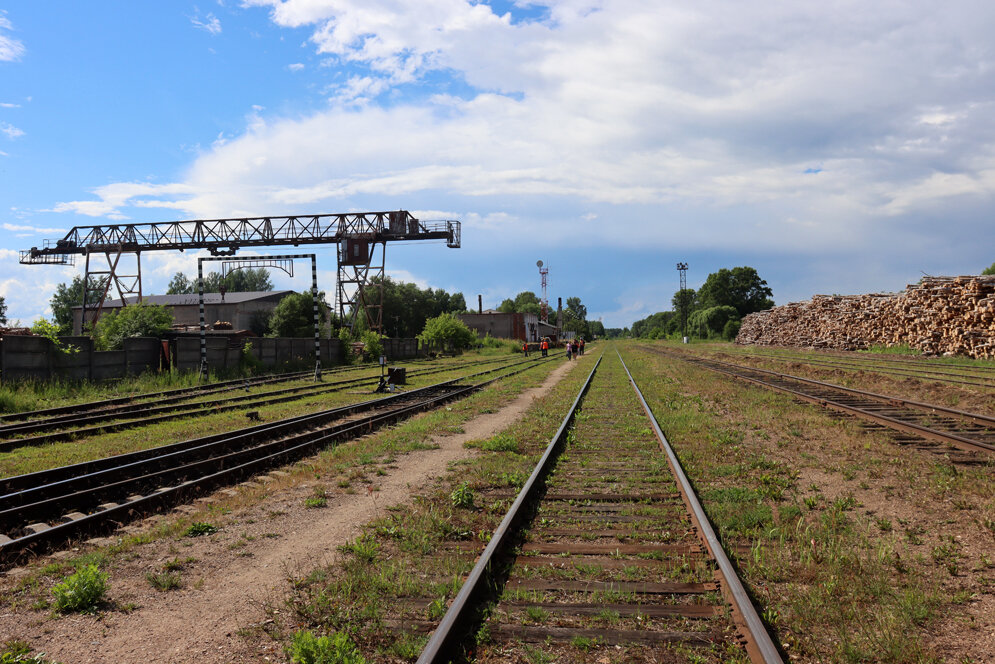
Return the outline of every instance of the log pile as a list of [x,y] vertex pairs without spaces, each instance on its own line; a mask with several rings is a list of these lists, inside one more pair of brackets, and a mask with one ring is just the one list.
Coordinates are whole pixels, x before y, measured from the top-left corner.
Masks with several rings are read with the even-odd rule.
[[958,277],[925,277],[917,284],[910,285],[901,293],[842,296],[816,295],[809,301],[784,305],[746,316],[736,340],[738,344],[794,346],[858,350],[877,345],[891,346],[906,345],[927,355],[962,355],[982,359],[995,358],[995,276],[962,276]]

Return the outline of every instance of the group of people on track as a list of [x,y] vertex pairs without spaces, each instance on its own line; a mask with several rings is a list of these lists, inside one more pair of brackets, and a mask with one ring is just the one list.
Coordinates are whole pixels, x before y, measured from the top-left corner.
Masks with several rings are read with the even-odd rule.
[[[585,342],[583,338],[575,340],[568,340],[566,344],[567,360],[575,359],[578,355],[584,355]],[[547,357],[550,346],[550,339],[544,336],[539,343],[539,348],[541,357]],[[522,348],[525,357],[529,357],[530,347],[528,342],[524,342]]]

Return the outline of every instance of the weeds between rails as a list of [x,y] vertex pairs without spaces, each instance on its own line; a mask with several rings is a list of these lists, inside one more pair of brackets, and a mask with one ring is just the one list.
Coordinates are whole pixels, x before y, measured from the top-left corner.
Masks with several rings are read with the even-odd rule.
[[[864,446],[881,437],[794,403],[784,396],[749,388],[693,367],[622,346],[636,378],[694,481],[706,510],[763,608],[763,617],[790,654],[801,662],[856,661],[886,655],[896,662],[934,662],[938,651],[930,645],[937,634],[957,626],[941,622],[947,614],[991,629],[972,608],[970,596],[984,590],[984,576],[993,563],[982,552],[995,527],[990,477],[982,468],[951,473],[950,466],[911,451]],[[519,421],[492,438],[467,444],[483,449],[483,457],[460,464],[452,474],[409,505],[393,508],[365,528],[365,534],[345,549],[345,561],[294,577],[290,622],[317,633],[349,633],[370,661],[416,658],[427,639],[424,621],[438,622],[511,501],[496,494],[521,488],[541,450],[535,442],[549,439],[580,386],[579,371],[563,380]],[[611,651],[580,640],[557,661],[596,662]],[[527,644],[505,661],[551,661],[542,648]],[[474,509],[455,508],[452,499],[459,488],[474,494]],[[963,643],[961,655],[970,655],[969,641],[953,637],[945,643]],[[894,510],[911,499],[918,503],[903,516]],[[950,500],[964,508],[952,515],[947,511]],[[992,526],[966,529],[986,517]],[[960,655],[946,648],[943,658],[957,660]],[[849,464],[839,461],[841,453],[852,456]],[[887,496],[882,506],[874,502],[878,494]]]

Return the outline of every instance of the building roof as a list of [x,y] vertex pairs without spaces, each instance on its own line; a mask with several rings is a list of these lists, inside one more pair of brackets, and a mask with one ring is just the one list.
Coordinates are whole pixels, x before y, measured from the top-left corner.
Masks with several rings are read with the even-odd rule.
[[[222,300],[221,293],[204,293],[204,303],[214,305],[223,303],[228,304],[239,304],[256,300],[266,300],[279,299],[295,291],[289,290],[279,291],[227,292]],[[142,297],[142,303],[174,307],[179,306],[196,306],[200,303],[198,293],[188,294],[146,295]],[[123,305],[120,299],[104,301],[103,308],[119,308]],[[81,310],[81,306],[77,305],[72,308]]]

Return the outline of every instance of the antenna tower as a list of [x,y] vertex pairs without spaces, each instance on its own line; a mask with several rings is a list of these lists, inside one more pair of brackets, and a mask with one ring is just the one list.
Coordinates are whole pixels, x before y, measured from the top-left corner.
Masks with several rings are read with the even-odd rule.
[[548,268],[544,267],[544,264],[542,260],[538,260],[537,263],[541,277],[541,285],[542,295],[540,303],[540,320],[544,322],[548,322],[547,282]]

